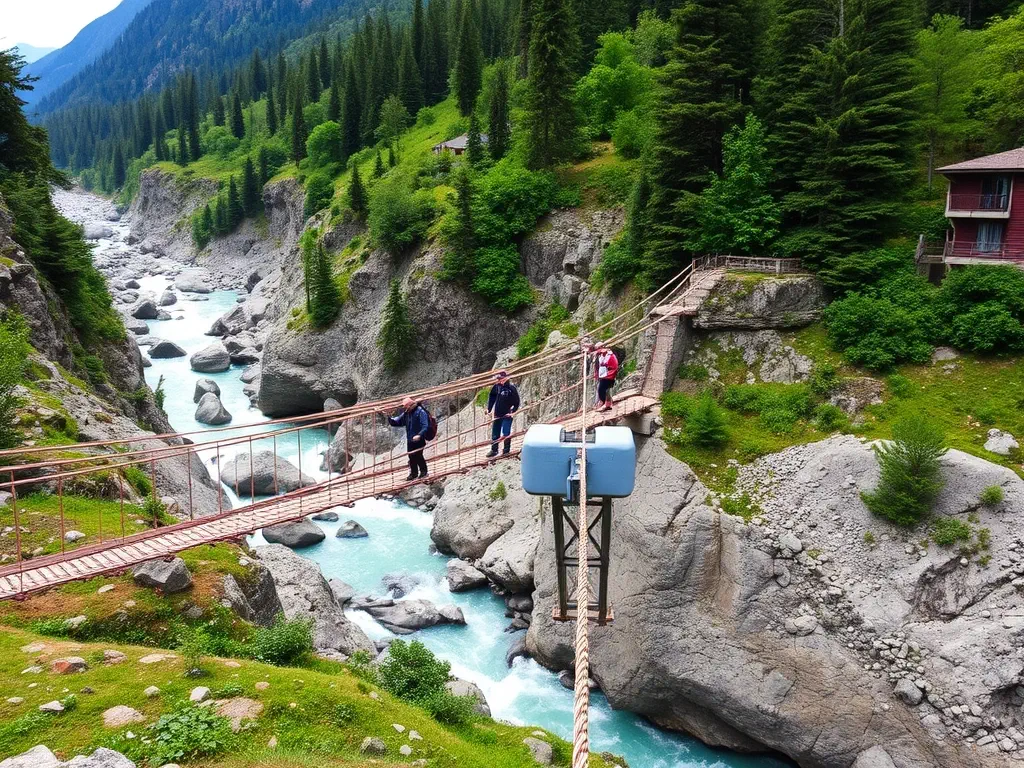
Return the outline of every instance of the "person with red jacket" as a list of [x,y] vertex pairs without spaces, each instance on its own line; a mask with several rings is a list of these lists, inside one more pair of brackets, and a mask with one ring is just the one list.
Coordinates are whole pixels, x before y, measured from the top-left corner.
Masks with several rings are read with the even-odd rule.
[[609,347],[600,346],[595,349],[595,376],[597,380],[597,398],[600,405],[599,411],[612,410],[613,404],[611,390],[615,383],[619,365],[617,358],[613,351]]

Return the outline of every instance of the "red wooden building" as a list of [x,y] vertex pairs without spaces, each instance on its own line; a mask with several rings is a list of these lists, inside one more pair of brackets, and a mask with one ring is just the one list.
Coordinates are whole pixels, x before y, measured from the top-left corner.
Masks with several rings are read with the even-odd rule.
[[937,169],[949,179],[945,212],[951,225],[941,249],[926,249],[923,244],[919,248],[919,258],[928,263],[938,263],[949,266],[985,263],[1024,263],[1024,147],[947,166]]

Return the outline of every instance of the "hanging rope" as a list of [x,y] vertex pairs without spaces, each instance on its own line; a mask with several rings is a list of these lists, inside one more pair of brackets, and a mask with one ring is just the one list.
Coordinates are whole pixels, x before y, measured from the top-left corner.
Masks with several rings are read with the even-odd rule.
[[573,739],[573,768],[587,768],[589,757],[589,640],[588,635],[590,594],[589,585],[589,552],[586,471],[586,434],[588,395],[587,390],[589,353],[584,352],[581,365],[582,374],[581,437],[577,531],[578,546],[577,583],[576,597],[577,601],[577,616],[575,646],[574,728]]

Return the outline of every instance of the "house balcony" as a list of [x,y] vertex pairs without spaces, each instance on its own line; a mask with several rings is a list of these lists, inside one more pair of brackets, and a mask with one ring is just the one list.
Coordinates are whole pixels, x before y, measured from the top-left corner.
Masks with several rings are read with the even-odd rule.
[[922,239],[918,243],[916,261],[921,264],[973,265],[984,264],[1013,264],[1024,267],[1024,248],[990,245],[979,247],[977,243],[960,243],[950,240],[943,242],[927,242]]
[[1008,219],[1010,215],[1010,194],[978,194],[952,193],[947,196],[946,216],[952,218]]

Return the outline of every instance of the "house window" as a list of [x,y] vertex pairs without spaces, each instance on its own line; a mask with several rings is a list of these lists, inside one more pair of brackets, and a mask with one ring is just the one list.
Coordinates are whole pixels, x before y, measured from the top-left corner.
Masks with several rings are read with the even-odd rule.
[[981,221],[979,223],[976,244],[976,251],[983,253],[991,253],[1000,250],[1003,244],[1003,239],[1005,228],[1005,222],[1001,221]]
[[981,209],[992,210],[1006,210],[1008,206],[1010,181],[1008,176],[1002,175],[998,176],[990,176],[983,178],[981,192]]

